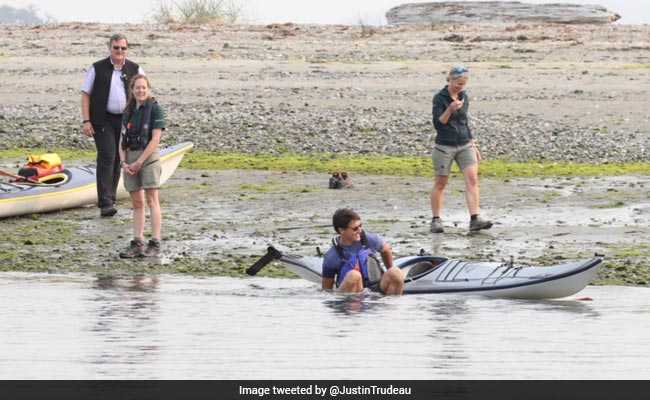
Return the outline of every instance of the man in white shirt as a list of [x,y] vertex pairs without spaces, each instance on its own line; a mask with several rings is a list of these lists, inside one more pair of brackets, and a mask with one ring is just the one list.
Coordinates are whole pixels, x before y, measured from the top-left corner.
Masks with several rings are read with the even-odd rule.
[[120,169],[118,148],[122,122],[122,114],[126,106],[128,97],[128,83],[133,76],[144,73],[139,65],[127,59],[128,42],[125,36],[121,34],[113,34],[108,42],[110,54],[107,58],[95,62],[88,70],[81,90],[82,132],[87,136],[92,136],[95,142],[97,153],[97,168],[96,175],[97,183],[98,205],[101,217],[112,217],[117,211],[115,207],[117,186],[120,178]]

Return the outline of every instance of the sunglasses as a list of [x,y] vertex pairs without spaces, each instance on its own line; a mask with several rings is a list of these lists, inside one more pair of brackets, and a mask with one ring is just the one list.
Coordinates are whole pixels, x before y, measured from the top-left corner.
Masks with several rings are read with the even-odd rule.
[[353,230],[351,231],[357,232],[361,230],[362,228],[362,224],[360,224],[354,227],[349,227],[349,229]]
[[128,48],[129,47],[113,46],[112,45],[113,50],[119,50],[126,51]]

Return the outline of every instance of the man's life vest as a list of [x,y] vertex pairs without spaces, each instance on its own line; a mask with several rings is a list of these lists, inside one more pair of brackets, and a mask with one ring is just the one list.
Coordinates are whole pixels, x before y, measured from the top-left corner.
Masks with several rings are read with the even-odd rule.
[[28,155],[27,162],[18,172],[18,174],[28,180],[37,180],[40,178],[61,172],[64,168],[61,159],[57,153],[48,153],[40,155]]
[[[336,282],[338,287],[342,282],[346,274],[351,270],[355,269],[356,265],[359,264],[359,272],[361,273],[365,288],[379,280],[383,271],[381,264],[374,256],[368,246],[368,240],[364,231],[361,231],[361,248],[357,253],[352,255],[349,259],[345,258],[343,249],[336,237],[332,239],[332,243],[338,254],[341,264],[337,272]],[[374,262],[369,267],[369,260]]]

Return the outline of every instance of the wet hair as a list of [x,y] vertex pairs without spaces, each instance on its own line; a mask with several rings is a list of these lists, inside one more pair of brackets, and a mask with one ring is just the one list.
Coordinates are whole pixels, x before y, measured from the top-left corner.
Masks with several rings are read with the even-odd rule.
[[124,35],[120,33],[116,33],[111,36],[108,42],[108,47],[110,48],[114,42],[122,40],[125,40],[127,43],[127,47],[128,45],[128,40],[125,35]]
[[[136,101],[135,97],[133,92],[136,81],[143,78],[146,82],[149,89],[151,89],[151,85],[149,81],[148,77],[142,74],[138,74],[133,76],[129,82],[128,87],[128,95],[129,95],[126,109],[130,111],[135,109]],[[146,100],[153,99],[151,96]]]
[[358,213],[351,209],[347,208],[337,209],[334,214],[332,220],[333,226],[336,233],[340,233],[338,229],[346,229],[351,221],[362,220]]
[[469,73],[469,69],[467,67],[460,65],[456,65],[451,68],[449,72],[447,77],[447,81],[455,80],[462,77],[467,77]]

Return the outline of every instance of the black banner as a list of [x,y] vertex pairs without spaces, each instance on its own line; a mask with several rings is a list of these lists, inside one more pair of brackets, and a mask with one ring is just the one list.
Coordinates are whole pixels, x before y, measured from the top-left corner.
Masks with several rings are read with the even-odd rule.
[[644,381],[437,381],[397,381],[0,381],[0,392],[3,399],[12,400],[41,399],[93,400],[110,399],[122,400],[171,399],[191,400],[196,399],[224,399],[247,400],[257,399],[290,400],[339,399],[343,400],[378,399],[406,400],[419,399],[434,400],[438,399],[515,400],[535,400],[574,399],[595,400],[600,399],[617,400],[622,399],[639,400],[647,397],[650,392],[650,382]]

